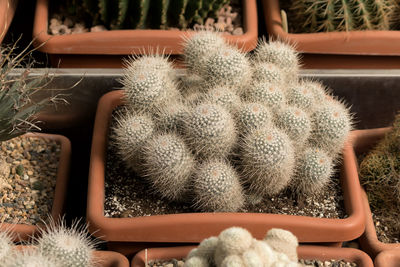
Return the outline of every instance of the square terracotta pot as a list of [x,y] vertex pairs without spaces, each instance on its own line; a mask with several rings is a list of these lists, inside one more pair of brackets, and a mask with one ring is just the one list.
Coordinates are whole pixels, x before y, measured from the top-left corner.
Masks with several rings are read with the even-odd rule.
[[374,266],[377,267],[400,267],[400,250],[396,249],[394,250],[387,250],[380,253],[378,255],[375,259],[374,262]]
[[[69,139],[65,137],[60,135],[39,133],[29,133],[22,136],[29,137],[34,137],[46,139],[53,140],[60,144],[61,148],[57,171],[56,183],[53,202],[50,216],[55,220],[63,215],[64,205],[68,183],[69,173],[69,169],[71,153],[71,145]],[[10,231],[15,241],[19,241],[28,240],[32,236],[38,232],[40,225],[16,224],[4,223],[0,225],[0,231]]]
[[[360,244],[363,250],[365,251],[373,258],[379,253],[386,250],[396,249],[400,249],[400,244],[392,243],[384,243],[378,240],[376,231],[370,207],[366,193],[363,190],[362,194],[363,200],[363,206],[365,210],[366,219],[365,224],[365,231],[360,238]],[[354,148],[357,153],[362,153],[367,152],[375,146],[390,130],[390,128],[378,128],[376,129],[361,130],[355,131],[354,138]],[[400,250],[398,252],[400,255]]]
[[[317,259],[322,261],[331,260],[344,260],[350,262],[356,263],[358,267],[373,267],[373,262],[369,256],[360,250],[349,248],[336,248],[320,246],[299,246],[297,250],[299,259],[309,259],[313,260]],[[146,267],[146,262],[153,260],[159,260],[180,259],[185,258],[190,251],[197,246],[184,246],[180,247],[154,248],[143,250],[136,254],[131,263],[131,267]]]
[[[125,55],[148,53],[157,49],[163,51],[167,54],[182,54],[182,43],[183,37],[192,35],[193,33],[176,30],[114,30],[101,32],[54,36],[48,34],[48,22],[49,20],[48,7],[49,0],[37,0],[33,32],[33,36],[36,38],[35,45],[46,43],[38,50],[52,55],[52,65],[60,67],[77,67],[81,68],[90,67],[121,67],[121,57]],[[227,41],[240,47],[245,51],[251,51],[256,47],[258,34],[257,13],[256,0],[243,0],[243,22],[244,34],[236,36],[225,36]]]
[[306,68],[373,68],[400,68],[400,31],[361,31],[339,32],[298,33],[290,33],[284,32],[280,10],[279,0],[262,0],[266,25],[268,33],[274,37],[284,40],[295,45],[298,51],[303,53],[304,64]]
[[0,44],[1,44],[7,32],[13,18],[18,2],[18,0],[4,0],[0,1]]
[[106,94],[99,101],[95,122],[92,144],[88,191],[87,218],[90,224],[90,231],[95,235],[108,241],[129,242],[164,242],[197,243],[209,236],[215,235],[225,229],[232,226],[239,226],[247,229],[257,238],[261,239],[267,230],[274,227],[283,228],[293,232],[298,238],[300,242],[339,242],[351,240],[360,236],[364,230],[364,211],[362,205],[361,194],[354,154],[352,147],[347,145],[344,151],[344,162],[341,175],[341,183],[344,194],[344,202],[348,217],[343,219],[312,218],[314,217],[259,213],[196,213],[174,214],[128,218],[108,218],[104,216],[105,180],[105,165],[107,142],[107,136],[112,112],[115,108],[123,103],[123,94],[120,89]]

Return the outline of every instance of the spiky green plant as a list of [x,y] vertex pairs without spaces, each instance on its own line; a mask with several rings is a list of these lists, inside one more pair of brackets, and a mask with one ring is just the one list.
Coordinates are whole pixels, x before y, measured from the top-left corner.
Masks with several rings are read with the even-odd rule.
[[296,32],[321,32],[344,31],[371,30],[389,30],[393,24],[394,16],[393,18],[396,2],[393,0],[349,0],[339,1],[323,0],[319,1],[300,0],[292,2],[291,10],[292,8],[294,16],[291,24]]

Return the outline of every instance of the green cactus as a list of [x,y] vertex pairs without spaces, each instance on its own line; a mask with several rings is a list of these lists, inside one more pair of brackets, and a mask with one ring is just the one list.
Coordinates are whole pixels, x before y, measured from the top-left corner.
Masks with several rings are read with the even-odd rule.
[[160,196],[171,201],[182,200],[185,196],[189,187],[190,178],[194,168],[194,159],[191,153],[188,149],[183,141],[178,135],[172,133],[158,135],[149,140],[143,148],[144,152],[143,153],[144,162],[143,167],[143,176],[147,178],[152,184],[153,189],[155,189]]
[[202,163],[199,167],[193,180],[193,186],[195,206],[202,210],[217,212],[234,212],[239,210],[244,204],[243,190],[238,177],[234,168],[222,160],[213,160]]
[[184,14],[186,7],[187,4],[189,0],[170,0],[170,8],[168,9],[167,16],[169,21],[169,25],[172,26],[177,27],[175,26],[183,25],[185,21],[184,18]]
[[298,1],[292,1],[291,9],[294,15],[293,20],[291,24],[296,32],[320,32],[343,31],[374,30],[390,30],[395,18],[394,15],[396,1],[392,0],[353,0],[333,1],[329,0],[315,1],[300,0]]

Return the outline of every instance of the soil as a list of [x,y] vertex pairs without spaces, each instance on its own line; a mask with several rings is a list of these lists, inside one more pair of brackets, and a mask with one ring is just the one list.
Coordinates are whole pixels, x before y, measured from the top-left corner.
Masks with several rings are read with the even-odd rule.
[[[106,217],[136,217],[167,214],[187,213],[198,212],[191,207],[191,203],[170,203],[162,199],[152,192],[150,184],[145,179],[138,176],[127,168],[117,154],[115,148],[110,141],[107,150],[106,161],[105,184],[105,194],[104,213]],[[271,198],[265,198],[259,203],[255,205],[246,204],[240,212],[282,214],[299,215],[324,218],[343,218],[347,217],[344,207],[343,194],[339,182],[338,173],[333,178],[330,186],[320,195],[316,197],[311,197],[298,201],[291,193],[287,191],[278,196]],[[109,132],[109,141],[111,139],[112,131]],[[115,122],[115,118],[111,122],[111,128]],[[115,110],[114,115],[119,111]]]

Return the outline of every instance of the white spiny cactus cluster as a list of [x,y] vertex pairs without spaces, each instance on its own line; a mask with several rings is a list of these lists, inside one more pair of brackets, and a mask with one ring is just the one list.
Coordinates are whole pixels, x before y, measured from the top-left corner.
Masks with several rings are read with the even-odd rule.
[[[328,93],[327,88],[315,81],[298,79],[299,62],[297,53],[288,45],[278,41],[268,43],[262,40],[251,58],[235,47],[227,44],[218,33],[202,32],[184,41],[184,59],[188,72],[183,78],[175,75],[170,63],[160,56],[145,56],[127,61],[127,68],[122,83],[126,98],[126,118],[118,118],[114,136],[119,155],[131,169],[147,179],[155,191],[166,200],[177,201],[191,194],[193,207],[206,211],[238,211],[255,196],[263,197],[276,195],[292,186],[291,190],[299,195],[311,195],[323,189],[329,181],[334,165],[351,129],[351,117],[347,108]],[[201,266],[203,260],[193,259]],[[236,261],[234,256],[230,261]]]
[[36,237],[33,242],[26,244],[28,246],[24,248],[15,247],[9,235],[0,232],[0,258],[2,267],[90,267],[94,267],[97,263],[93,256],[93,252],[95,249],[96,241],[92,241],[89,237],[88,232],[86,227],[80,227],[78,223],[74,223],[71,228],[67,228],[63,222],[57,224],[53,221],[44,228],[41,229],[40,237]]
[[290,232],[285,230],[273,228],[267,234],[264,240],[257,240],[245,229],[238,227],[231,227],[221,232],[218,237],[211,237],[203,240],[198,247],[192,250],[187,256],[185,262],[184,267],[209,267],[213,266],[220,267],[276,267],[280,266],[291,267],[299,267],[297,253],[298,242],[296,237]]

